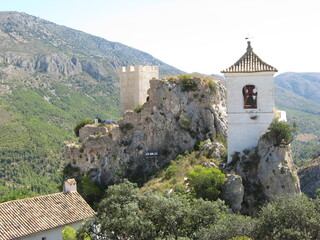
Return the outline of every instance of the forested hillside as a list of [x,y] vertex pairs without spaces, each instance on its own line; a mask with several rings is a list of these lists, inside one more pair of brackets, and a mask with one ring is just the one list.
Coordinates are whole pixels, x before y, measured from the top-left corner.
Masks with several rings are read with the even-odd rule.
[[121,44],[113,42],[43,20],[23,13],[13,12],[0,12],[0,162],[0,202],[32,195],[49,193],[58,191],[62,176],[64,141],[75,139],[73,128],[79,120],[98,118],[104,119],[111,118],[119,118],[119,86],[116,68],[123,65],[159,65],[161,75],[181,73],[182,72],[164,63],[148,54]]
[[298,139],[292,142],[293,152],[295,161],[298,166],[304,165],[314,158],[320,155],[319,143],[320,141],[320,73],[291,73],[285,73],[278,75],[275,79],[276,86],[275,87],[275,94],[276,96],[275,101],[276,105],[279,109],[287,111],[287,117],[290,122],[296,121],[299,129],[298,132]]

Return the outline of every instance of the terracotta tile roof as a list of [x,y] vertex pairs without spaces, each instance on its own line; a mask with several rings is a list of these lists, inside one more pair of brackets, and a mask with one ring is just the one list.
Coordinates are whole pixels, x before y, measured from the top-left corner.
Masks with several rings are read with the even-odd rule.
[[95,214],[94,210],[88,205],[78,192],[73,192],[69,193],[59,193],[48,195],[18,200],[2,203],[0,205],[0,239],[3,240],[15,239],[44,231],[61,226],[66,225],[80,221],[92,216]]
[[247,52],[234,64],[230,67],[225,70],[221,71],[223,73],[245,73],[264,72],[275,72],[279,71],[275,68],[262,61],[253,51],[249,40],[248,43]]

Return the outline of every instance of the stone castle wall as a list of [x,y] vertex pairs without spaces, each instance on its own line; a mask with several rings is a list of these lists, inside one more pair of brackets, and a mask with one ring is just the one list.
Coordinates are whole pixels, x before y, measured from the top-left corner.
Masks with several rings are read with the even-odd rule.
[[136,108],[139,104],[141,105],[146,101],[147,95],[147,91],[150,86],[149,81],[154,78],[159,80],[159,70],[158,66],[140,66],[142,65],[137,66],[119,67],[118,71],[120,79],[120,95],[121,111],[122,115],[126,110],[132,110]]

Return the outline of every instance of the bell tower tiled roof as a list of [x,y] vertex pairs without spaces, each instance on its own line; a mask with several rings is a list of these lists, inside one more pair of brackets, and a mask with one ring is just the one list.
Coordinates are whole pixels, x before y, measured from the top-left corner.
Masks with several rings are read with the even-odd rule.
[[270,65],[269,65],[261,60],[253,51],[249,40],[248,43],[247,52],[234,64],[230,67],[225,70],[221,71],[223,73],[245,73],[264,72],[277,72],[278,70]]

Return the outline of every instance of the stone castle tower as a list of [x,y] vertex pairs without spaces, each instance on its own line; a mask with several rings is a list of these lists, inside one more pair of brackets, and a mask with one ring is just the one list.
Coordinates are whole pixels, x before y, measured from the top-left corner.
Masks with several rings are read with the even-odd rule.
[[226,80],[227,98],[228,142],[228,163],[232,160],[231,155],[235,152],[241,152],[245,149],[249,149],[253,147],[257,146],[258,140],[261,134],[266,131],[275,116],[274,109],[274,74],[278,71],[275,68],[265,63],[253,52],[250,41],[248,41],[247,51],[236,63],[222,72],[225,76]]
[[159,70],[158,66],[144,66],[138,65],[140,66],[132,66],[122,67],[118,68],[118,71],[120,79],[120,93],[121,115],[127,110],[132,110],[136,108],[140,103],[141,105],[146,102],[147,96],[147,91],[150,86],[149,81],[154,78],[159,80]]

